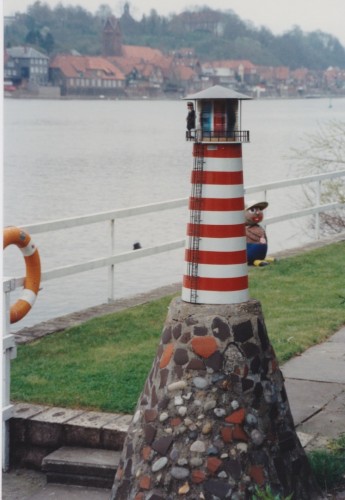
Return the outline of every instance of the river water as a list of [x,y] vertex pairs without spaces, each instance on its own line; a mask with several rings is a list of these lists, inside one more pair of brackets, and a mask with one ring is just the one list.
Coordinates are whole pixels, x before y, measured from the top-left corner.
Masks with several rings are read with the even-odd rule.
[[[190,194],[190,171],[192,167],[192,144],[184,141],[186,108],[186,101],[95,101],[63,101],[15,100],[7,99],[4,103],[4,225],[23,225],[186,197]],[[244,101],[242,108],[242,130],[250,130],[251,142],[242,146],[245,186],[286,179],[300,175],[291,160],[291,149],[303,145],[306,136],[333,119],[343,120],[345,116],[345,99],[334,100],[331,107],[328,99],[262,100]],[[13,330],[47,319],[107,301],[107,269],[101,269],[66,278],[44,282],[34,308]],[[39,249],[44,270],[109,255],[108,225],[104,223],[76,229],[34,235],[34,240]],[[183,249],[119,265],[116,271],[116,298],[129,296],[181,280],[183,271]],[[118,221],[116,225],[116,253],[129,251],[136,240],[144,247],[184,238],[188,210],[180,209]],[[303,243],[309,238],[304,221],[268,226],[269,250],[273,252]],[[300,193],[288,195],[274,190],[268,199],[267,217],[296,209],[296,203],[303,203]],[[19,276],[25,274],[23,260],[17,248],[6,248],[4,263],[4,276]]]

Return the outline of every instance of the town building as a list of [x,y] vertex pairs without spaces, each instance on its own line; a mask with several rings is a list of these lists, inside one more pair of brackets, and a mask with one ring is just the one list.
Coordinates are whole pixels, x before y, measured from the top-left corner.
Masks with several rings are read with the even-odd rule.
[[147,97],[152,98],[175,94],[179,95],[191,90],[200,90],[200,66],[196,60],[194,53],[191,49],[181,50],[175,53],[165,54],[161,50],[148,47],[129,45],[122,45],[121,40],[121,33],[118,22],[112,15],[104,24],[102,42],[103,42],[102,53],[107,55],[108,60],[123,72],[126,78],[126,91],[128,96]]
[[213,86],[218,84],[235,87],[240,86],[244,86],[249,87],[258,83],[257,68],[253,63],[247,60],[217,60],[213,61],[208,61],[202,65],[202,69],[203,75],[208,77]]
[[106,58],[97,56],[85,56],[77,55],[61,54],[54,57],[50,65],[50,77],[53,85],[60,87],[61,96],[71,96],[80,97],[84,96],[95,97],[121,97],[125,96],[125,89],[126,79],[124,74],[119,68],[115,66]]
[[40,86],[47,86],[49,79],[49,57],[33,48],[25,46],[20,46],[16,47],[6,48],[4,56],[4,75],[5,81],[10,82],[14,86],[24,88],[28,90],[35,91]]
[[[48,56],[29,46],[9,48],[5,50],[4,67],[5,90],[15,91],[19,89],[33,94],[39,91],[41,95],[54,88],[60,96],[126,98],[168,98],[179,97],[185,94],[198,92],[211,85],[222,85],[258,98],[263,97],[274,97],[281,98],[323,95],[345,95],[345,71],[338,68],[331,67],[324,71],[301,68],[292,70],[284,66],[266,66],[256,65],[249,60],[216,60],[200,62],[193,49],[189,47],[181,48],[165,53],[156,48],[123,44],[120,22],[114,15],[105,18],[100,36],[102,56],[88,56],[77,54],[58,54],[49,62]],[[206,30],[220,35],[222,30],[222,20],[218,13],[206,11],[202,13],[184,13],[176,17],[174,22],[190,31]],[[130,15],[128,2],[124,9],[124,22],[130,31],[136,21]]]

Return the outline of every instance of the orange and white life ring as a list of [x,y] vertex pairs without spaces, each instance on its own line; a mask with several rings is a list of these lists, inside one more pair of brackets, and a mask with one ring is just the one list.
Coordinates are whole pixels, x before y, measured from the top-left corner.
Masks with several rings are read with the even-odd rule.
[[21,251],[24,257],[26,268],[26,276],[24,282],[24,290],[20,298],[10,307],[10,324],[14,323],[22,319],[31,309],[36,299],[39,290],[41,275],[41,267],[39,254],[37,248],[31,239],[30,235],[21,229],[14,227],[6,227],[4,230],[4,241],[3,246],[4,250],[8,246],[12,244],[16,245]]

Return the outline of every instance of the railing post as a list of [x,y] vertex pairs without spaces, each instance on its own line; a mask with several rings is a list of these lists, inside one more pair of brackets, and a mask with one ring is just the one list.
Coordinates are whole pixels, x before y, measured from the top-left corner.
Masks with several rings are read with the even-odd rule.
[[[316,216],[315,223],[315,237],[318,241],[320,238],[320,213],[318,210],[315,215]],[[319,206],[320,206],[321,194],[321,181],[320,179],[317,183],[316,194],[316,205]]]
[[[113,303],[115,299],[115,266],[116,265],[112,264],[109,266],[108,273],[108,303]],[[115,219],[111,219],[110,222],[110,255],[113,256],[115,252]]]
[[12,417],[13,407],[10,402],[10,361],[16,357],[16,347],[14,335],[10,335],[10,292],[15,289],[14,280],[8,280],[4,283],[3,290],[3,323],[2,346],[3,350],[2,369],[2,468],[5,473],[9,468],[10,463],[9,420]]
[[[266,201],[267,201],[267,189],[264,189],[263,193],[264,192],[263,200]],[[268,232],[268,229],[266,223],[265,225],[265,220],[263,220],[262,224],[264,228],[266,233]]]

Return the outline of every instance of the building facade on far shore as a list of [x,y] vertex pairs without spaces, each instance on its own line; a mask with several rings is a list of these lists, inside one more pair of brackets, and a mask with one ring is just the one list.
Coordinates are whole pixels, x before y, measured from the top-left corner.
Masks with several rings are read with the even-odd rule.
[[19,46],[5,49],[4,64],[4,76],[5,80],[10,81],[15,86],[25,88],[29,90],[34,90],[35,87],[48,85],[49,79],[49,57],[35,49],[27,46]]

